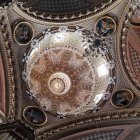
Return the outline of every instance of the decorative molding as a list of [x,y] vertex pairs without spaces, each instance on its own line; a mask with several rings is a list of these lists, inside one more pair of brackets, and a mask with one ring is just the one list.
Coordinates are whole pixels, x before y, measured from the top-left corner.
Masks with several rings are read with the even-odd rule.
[[62,122],[58,122],[57,124],[49,125],[45,127],[39,128],[41,129],[36,130],[37,138],[39,139],[48,138],[49,140],[53,140],[55,136],[55,138],[59,138],[66,135],[66,134],[70,134],[69,135],[75,132],[75,133],[82,130],[92,129],[95,128],[95,130],[98,124],[98,128],[100,127],[107,126],[129,124],[135,124],[139,122],[140,120],[139,115],[140,117],[140,110],[138,109],[127,109],[125,110],[114,111],[98,113],[94,114],[90,114],[83,116],[77,117],[79,118],[74,118],[69,120],[65,120]]
[[122,71],[122,75],[127,84],[131,87],[129,88],[132,89],[135,93],[139,93],[139,89],[138,88],[132,79],[131,79],[129,74],[128,71],[124,65],[124,61],[123,57],[125,54],[122,49],[124,46],[125,48],[126,43],[125,42],[127,34],[128,24],[129,24],[129,20],[134,14],[137,9],[139,9],[140,4],[139,6],[138,2],[139,4],[139,0],[137,2],[137,0],[135,1],[129,1],[126,7],[125,8],[123,13],[121,17],[119,25],[118,30],[119,31],[117,35],[117,47],[118,45],[117,50],[118,64],[120,67],[120,71]]
[[[33,22],[39,23],[42,24],[47,24],[45,23],[49,24],[49,21],[51,26],[53,25],[51,24],[63,24],[63,23],[67,24],[74,23],[78,22],[82,20],[83,22],[88,20],[89,19],[86,19],[91,17],[91,18],[99,16],[105,14],[113,8],[120,4],[120,3],[124,1],[122,0],[110,0],[108,5],[102,7],[98,9],[96,7],[94,11],[87,11],[87,13],[82,15],[82,16],[77,15],[77,17],[76,17],[71,16],[68,20],[66,16],[63,20],[62,18],[62,20],[58,18],[58,15],[56,19],[55,17],[51,19],[51,17],[48,17],[48,20],[46,16],[44,20],[43,18],[43,14],[41,17],[41,15],[37,15],[36,13],[34,14],[30,14],[26,12],[29,12],[28,7],[25,11],[20,8],[16,2],[14,3],[13,4],[13,10],[18,14],[24,18],[26,17],[27,19],[32,21]],[[18,4],[21,5],[22,5],[22,3]],[[81,14],[80,12],[79,14]]]
[[[18,120],[14,121],[8,123],[2,124],[0,126],[0,134],[5,133],[11,134],[9,135],[16,139],[25,140],[25,139],[28,140],[35,140],[34,131],[34,130],[24,123]],[[8,137],[9,139],[9,136]]]
[[[32,41],[30,47],[25,55],[23,60],[24,64],[24,70],[22,73],[22,78],[26,83],[30,97],[32,96],[39,105],[45,110],[50,111],[56,114],[55,111],[58,114],[70,116],[73,115],[83,114],[88,111],[96,111],[100,108],[99,105],[103,104],[104,101],[108,100],[116,82],[116,78],[115,63],[109,50],[107,44],[105,39],[105,41],[93,32],[91,32],[83,27],[75,26],[61,26],[59,27],[54,27],[48,28]],[[72,85],[67,95],[59,96],[55,96],[49,89],[47,82],[51,74],[59,71],[68,74],[73,81],[73,85],[77,85],[76,89]],[[104,66],[109,71],[105,75],[100,77],[98,73],[97,69],[101,64],[105,64]],[[64,40],[57,43],[55,43],[55,39],[56,35],[61,35],[65,35]],[[103,95],[98,103],[93,102],[95,95],[99,94],[102,93]],[[85,93],[80,89],[86,90],[86,100],[80,95]],[[88,49],[89,54],[86,54],[86,49]],[[43,65],[42,69],[39,69],[41,64]],[[85,79],[86,75],[89,80]],[[49,42],[54,38],[54,43],[53,41]],[[85,74],[81,74],[83,70]],[[91,77],[93,78],[89,78],[89,72]],[[67,104],[63,104],[65,100]],[[69,110],[69,103],[71,107]],[[77,44],[77,38],[79,42]],[[74,69],[74,65],[77,67]],[[80,78],[83,78],[80,82]],[[77,94],[73,94],[73,90],[75,93]],[[61,104],[61,110],[59,107]],[[71,70],[66,70],[71,68]],[[67,38],[69,35],[69,39]],[[79,66],[79,62],[81,63]]]
[[72,140],[70,139],[74,140],[78,140],[76,139],[80,140],[84,140],[82,139],[89,140],[87,139],[95,140],[99,140],[103,139],[108,140],[116,140],[121,133],[122,133],[123,129],[112,129],[114,130],[109,130],[99,131],[99,129],[96,133],[96,131],[91,133],[88,133],[83,135],[81,131],[81,135],[77,136],[78,137],[69,138],[69,139],[64,137],[64,138],[61,139],[65,140]]
[[[4,66],[7,78],[6,84],[7,82],[6,89],[6,95],[8,100],[6,101],[7,103],[6,109],[7,115],[7,120],[10,121],[14,119],[16,117],[18,117],[19,113],[20,113],[18,109],[20,108],[21,110],[21,106],[19,106],[18,108],[19,102],[22,103],[20,102],[22,101],[18,101],[18,97],[20,97],[19,87],[18,85],[19,81],[18,79],[19,77],[17,71],[17,64],[15,60],[15,56],[12,44],[12,40],[11,36],[12,36],[10,25],[8,19],[6,10],[1,10],[0,17],[0,23],[1,21],[0,28],[1,33],[2,45],[3,45],[1,49],[2,49],[2,55],[4,59]],[[14,101],[17,100],[18,102]]]
[[62,16],[56,15],[46,15],[46,13],[44,13],[38,14],[39,11],[31,11],[30,8],[31,7],[27,8],[26,8],[23,6],[24,2],[18,2],[17,0],[16,4],[23,12],[33,17],[34,18],[44,21],[50,22],[48,21],[55,22],[64,22],[73,21],[85,18],[95,14],[103,10],[108,7],[112,4],[116,2],[116,0],[108,0],[110,1],[106,3],[102,3],[102,6],[98,8],[96,7],[92,10],[88,10],[88,9],[75,14],[76,13],[68,15],[64,14],[63,16],[61,15]]
[[[66,136],[63,137],[58,140],[75,140],[79,139],[81,140],[81,139],[86,137],[86,138],[91,136],[93,138],[91,139],[98,140],[102,139],[109,140],[113,137],[112,136],[116,135],[116,139],[121,140],[117,138],[121,137],[119,136],[124,134],[123,133],[127,130],[128,125],[124,125],[122,126],[118,126],[112,127],[114,126],[108,127],[106,127],[94,129],[87,130],[79,132]],[[114,135],[114,132],[119,132],[119,133],[117,136],[116,133]],[[106,135],[106,137],[102,137],[102,133],[104,135]],[[111,135],[108,135],[109,134]]]
[[131,130],[127,135],[128,136],[125,136],[123,140],[139,140],[135,138],[137,138],[137,135],[140,139],[140,125],[136,125],[136,127]]

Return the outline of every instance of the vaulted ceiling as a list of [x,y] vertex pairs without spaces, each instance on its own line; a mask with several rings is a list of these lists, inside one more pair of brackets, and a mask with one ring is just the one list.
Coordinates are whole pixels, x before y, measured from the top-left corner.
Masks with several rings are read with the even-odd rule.
[[28,8],[30,8],[31,11],[36,11],[54,15],[61,15],[68,14],[72,14],[85,11],[88,10],[96,8],[94,7],[99,7],[103,5],[104,3],[108,3],[110,1],[108,0],[97,0],[99,1],[95,0],[96,1],[88,0],[70,0],[72,1],[66,0],[41,0],[43,1],[35,0],[27,0],[29,1],[22,0],[18,0],[19,2],[23,2],[23,7]]
[[0,140],[8,139],[15,140],[21,139],[36,140],[93,140],[138,140],[140,137],[139,133],[140,131],[140,97],[139,99],[140,91],[140,27],[140,0],[41,0],[16,0],[12,2],[4,0],[0,6],[0,98]]
[[33,17],[40,18],[41,20],[50,21],[61,22],[66,21],[79,19],[87,17],[94,14],[95,13],[100,9],[104,9],[110,5],[117,0],[69,0],[41,0],[43,1],[35,0],[27,0],[29,1],[21,0],[17,0],[17,4],[20,9],[28,14]]

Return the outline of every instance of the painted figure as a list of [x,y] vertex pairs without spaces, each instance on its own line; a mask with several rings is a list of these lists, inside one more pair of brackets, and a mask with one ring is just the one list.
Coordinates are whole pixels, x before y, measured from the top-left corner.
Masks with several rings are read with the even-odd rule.
[[104,37],[106,37],[112,34],[115,30],[115,21],[114,23],[113,19],[105,17],[101,19],[100,19],[97,24],[96,29],[98,34]]
[[26,23],[22,22],[24,23],[20,23],[15,27],[14,34],[14,38],[17,43],[21,45],[27,44],[31,41],[33,36],[33,32],[32,28],[30,24],[28,26],[28,23]]
[[25,118],[30,122],[33,124],[41,124],[46,120],[45,116],[42,111],[34,107],[32,107],[28,108],[25,112]]

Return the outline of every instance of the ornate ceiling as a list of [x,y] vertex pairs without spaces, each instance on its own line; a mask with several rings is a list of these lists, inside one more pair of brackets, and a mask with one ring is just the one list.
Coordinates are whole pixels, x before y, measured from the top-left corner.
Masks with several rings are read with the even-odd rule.
[[[31,50],[28,51],[30,52],[26,57],[26,64],[25,69],[23,72],[23,76],[24,80],[28,83],[29,90],[45,110],[55,111],[59,114],[68,115],[73,115],[80,114],[93,109],[100,101],[100,99],[96,100],[96,98],[100,95],[102,98],[103,94],[109,94],[111,86],[109,87],[111,84],[111,80],[116,73],[112,74],[112,70],[115,70],[113,64],[114,63],[112,58],[107,58],[110,54],[108,49],[108,52],[104,53],[95,46],[95,51],[92,53],[86,56],[85,48],[90,44],[82,39],[86,31],[84,28],[76,27],[61,27],[55,30],[50,27],[39,39],[34,39],[31,43]],[[94,43],[98,40],[93,36],[95,39]],[[103,73],[100,69],[104,69]],[[103,42],[101,39],[100,41],[102,44]],[[104,44],[104,47],[108,44]]]
[[123,56],[124,61],[126,70],[128,71],[129,75],[130,78],[137,87],[140,88],[140,56],[139,39],[140,39],[139,30],[140,32],[139,23],[140,25],[139,19],[139,15],[140,13],[137,6],[133,6],[132,9],[134,11],[130,12],[129,11],[129,15],[127,19],[128,20],[128,24],[125,24],[122,44]]
[[70,0],[72,1],[66,0],[46,0],[48,1],[44,0],[40,1],[36,0],[35,1],[29,0],[28,1],[22,0],[18,0],[19,2],[23,2],[23,7],[28,8],[29,6],[31,11],[35,11],[42,12],[54,15],[64,15],[64,13],[67,14],[72,14],[84,11],[90,9],[94,8],[95,7],[101,7],[99,6],[103,3],[106,3],[110,1],[108,0],[101,0],[97,1],[97,0],[96,1],[88,0]]
[[12,3],[12,0],[1,0],[0,3],[0,5],[1,7],[8,6],[11,1]]
[[90,139],[99,140],[128,140],[132,139],[137,140],[140,138],[139,132],[140,124],[140,100],[139,96],[140,90],[140,47],[139,43],[140,35],[140,0],[100,0],[96,1],[88,0],[44,0],[40,1],[36,0],[16,0],[11,3],[4,1],[0,8],[0,100],[0,140],[8,139],[15,140],[15,139],[42,140],[86,140]]
[[17,0],[17,5],[20,9],[26,13],[42,20],[60,22],[79,19],[86,17],[97,12],[98,11],[103,9],[108,6],[112,3],[116,1],[117,0],[69,0],[41,0],[43,1],[35,0],[27,0],[29,1],[21,0]]

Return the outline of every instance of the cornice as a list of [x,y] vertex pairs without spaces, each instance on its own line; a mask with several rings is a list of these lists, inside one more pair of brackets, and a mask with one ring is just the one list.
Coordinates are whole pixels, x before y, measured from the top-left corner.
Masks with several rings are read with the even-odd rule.
[[7,13],[6,10],[1,10],[0,18],[1,22],[0,29],[1,33],[2,45],[1,43],[2,47],[1,48],[3,52],[2,51],[2,55],[4,59],[4,64],[6,73],[7,81],[6,80],[7,84],[6,96],[8,100],[6,100],[7,104],[6,108],[7,112],[7,114],[6,115],[8,120],[12,120],[16,117],[19,117],[16,115],[18,115],[20,111],[19,110],[17,111],[18,108],[22,106],[18,106],[19,104],[19,102],[15,102],[15,100],[19,101],[18,99],[20,95],[21,92],[19,92],[20,90],[18,85],[19,83],[19,79],[18,81],[19,76],[17,72],[17,64],[14,50],[13,50],[11,34],[11,27],[8,21]]
[[140,122],[140,117],[139,119],[140,114],[140,110],[138,109],[127,109],[123,110],[114,111],[98,113],[91,114],[84,116],[80,116],[80,117],[67,120],[64,120],[56,124],[49,125],[45,127],[39,128],[41,129],[36,130],[37,139],[43,139],[45,138],[51,140],[65,136],[70,134],[89,129],[96,129],[96,128],[109,126],[116,125],[133,124]]
[[136,125],[136,127],[129,132],[129,135],[128,133],[126,137],[124,137],[124,140],[135,140],[138,135],[140,135],[140,125]]
[[134,1],[129,1],[127,5],[124,10],[123,14],[122,14],[118,28],[117,41],[117,49],[118,65],[120,66],[119,69],[121,71],[123,79],[124,79],[130,88],[131,89],[138,95],[137,93],[139,93],[139,90],[133,82],[129,77],[129,75],[125,67],[124,68],[124,63],[122,51],[122,44],[123,38],[125,41],[126,35],[126,29],[129,21],[128,20],[128,15],[132,15],[133,11],[132,7],[136,4]]
[[34,130],[22,122],[18,120],[14,121],[13,121],[6,123],[4,123],[0,125],[0,134],[5,133],[9,133],[14,137],[21,140],[26,140],[24,139],[29,140],[34,140]]
[[16,2],[14,3],[13,4],[13,10],[19,15],[25,19],[31,21],[35,23],[43,24],[47,24],[48,26],[51,25],[55,26],[57,23],[57,25],[70,24],[76,24],[82,21],[83,22],[84,22],[92,18],[96,18],[102,15],[107,13],[107,11],[109,11],[118,5],[122,2],[124,1],[122,0],[110,0],[109,4],[98,9],[95,8],[95,10],[90,12],[86,13],[87,14],[83,16],[79,16],[75,18],[65,20],[61,19],[54,18],[52,19],[48,19],[42,15],[38,15],[38,16],[34,13],[35,14],[30,14],[26,12],[30,9],[26,9],[24,12],[21,8],[20,9]]

